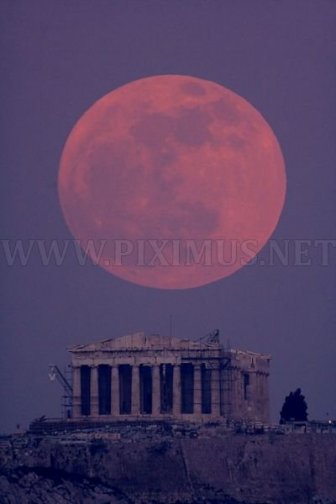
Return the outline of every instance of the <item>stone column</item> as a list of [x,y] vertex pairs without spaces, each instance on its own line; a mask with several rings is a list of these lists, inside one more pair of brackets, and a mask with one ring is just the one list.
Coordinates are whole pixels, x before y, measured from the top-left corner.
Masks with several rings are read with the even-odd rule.
[[201,370],[201,365],[199,364],[195,364],[194,367],[194,414],[199,415],[202,413],[202,391]]
[[268,376],[270,376],[266,373],[265,372],[262,376],[263,390],[263,420],[266,424],[270,422],[270,408],[269,393]]
[[257,379],[257,373],[254,371],[249,373],[249,384],[247,388],[247,417],[252,420],[258,420],[255,415],[256,411],[256,401],[258,400]]
[[120,402],[119,381],[119,367],[117,366],[112,366],[111,373],[111,412],[112,416],[118,416],[120,413]]
[[79,418],[81,415],[81,385],[80,366],[73,366],[72,369],[72,417],[75,418]]
[[220,372],[219,367],[216,367],[211,369],[211,415],[217,417],[221,416],[220,415]]
[[173,415],[178,417],[181,413],[181,368],[179,364],[178,364],[174,366],[173,373]]
[[132,368],[132,395],[131,414],[136,416],[140,414],[140,370],[139,365],[133,365]]
[[242,384],[242,375],[241,370],[235,367],[232,371],[229,381],[230,391],[230,415],[232,418],[239,417],[245,417],[246,415],[245,407],[243,405],[242,392],[241,394]]
[[160,375],[160,366],[155,364],[152,368],[152,415],[156,416],[160,415],[161,396]]
[[98,416],[98,400],[99,402],[98,395],[98,366],[92,366],[91,369],[91,375],[90,398],[91,410],[90,414],[94,417]]

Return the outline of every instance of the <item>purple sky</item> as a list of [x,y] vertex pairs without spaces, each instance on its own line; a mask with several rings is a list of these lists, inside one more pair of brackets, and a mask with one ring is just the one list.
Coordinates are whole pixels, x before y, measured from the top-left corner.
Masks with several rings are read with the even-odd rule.
[[[335,376],[335,265],[336,246],[330,245],[328,257],[322,257],[322,246],[316,240],[332,240],[335,236],[335,88],[334,66],[336,6],[334,2],[301,0],[208,1],[186,0],[121,1],[7,0],[2,3],[1,29],[2,113],[3,130],[1,157],[3,176],[1,205],[2,240],[0,254],[2,270],[0,379],[1,431],[14,429],[16,422],[25,425],[38,415],[60,416],[60,392],[57,385],[48,381],[48,364],[54,362],[62,367],[68,363],[67,346],[116,336],[139,330],[168,334],[171,313],[175,336],[197,338],[219,327],[223,343],[228,339],[233,346],[272,354],[271,394],[273,419],[277,420],[284,397],[291,390],[301,387],[307,399],[310,417],[326,419],[326,414],[336,417],[334,390]],[[122,281],[89,263],[81,267],[73,253],[67,254],[62,265],[43,265],[36,243],[26,266],[7,264],[5,240],[22,240],[25,248],[31,240],[57,240],[61,243],[72,238],[61,213],[57,192],[57,176],[60,156],[66,139],[75,122],[89,106],[104,94],[129,81],[156,74],[185,74],[212,80],[229,88],[245,98],[259,110],[272,127],[281,145],[286,163],[288,186],[285,208],[273,237],[282,250],[289,239],[290,265],[284,265],[277,259],[270,265],[270,247],[266,246],[259,257],[266,262],[246,267],[227,279],[193,290],[165,291],[146,288]],[[307,251],[308,266],[298,265],[298,246]]]

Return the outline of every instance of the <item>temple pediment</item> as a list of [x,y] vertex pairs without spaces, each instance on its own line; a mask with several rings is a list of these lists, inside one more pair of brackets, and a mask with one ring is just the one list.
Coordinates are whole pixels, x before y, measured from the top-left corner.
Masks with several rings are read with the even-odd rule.
[[69,352],[87,352],[104,351],[156,349],[160,350],[165,349],[177,350],[186,349],[200,349],[219,348],[221,344],[212,342],[203,342],[186,339],[180,339],[175,337],[156,334],[146,335],[143,331],[130,334],[114,338],[82,345],[76,345],[69,348]]

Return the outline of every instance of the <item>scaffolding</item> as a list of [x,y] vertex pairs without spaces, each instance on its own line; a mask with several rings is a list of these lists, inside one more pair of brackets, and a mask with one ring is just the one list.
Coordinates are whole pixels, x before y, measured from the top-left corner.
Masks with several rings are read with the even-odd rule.
[[72,397],[73,391],[71,383],[71,367],[70,365],[65,368],[63,374],[57,365],[51,364],[49,366],[49,371],[48,375],[51,382],[57,381],[61,386],[63,390],[61,406],[62,418],[67,419],[71,418],[72,414]]
[[233,381],[233,369],[231,361],[231,357],[228,351],[226,356],[221,360],[220,373],[221,371],[221,400],[222,408],[221,415],[228,419],[232,418],[232,413]]
[[[228,420],[232,418],[234,407],[233,401],[234,393],[234,383],[237,378],[234,367],[232,363],[232,353],[229,340],[222,347],[220,344],[219,330],[216,329],[197,340],[204,345],[203,349],[188,348],[181,351],[182,355],[181,362],[197,361],[204,362],[208,369],[219,369],[220,399],[221,408],[219,413]],[[217,354],[216,350],[218,350],[218,354],[214,355],[214,350]]]

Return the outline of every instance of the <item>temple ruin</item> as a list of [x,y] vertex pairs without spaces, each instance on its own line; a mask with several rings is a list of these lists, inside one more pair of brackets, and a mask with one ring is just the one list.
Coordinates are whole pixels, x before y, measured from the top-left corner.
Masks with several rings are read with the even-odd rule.
[[117,338],[84,345],[76,345],[69,349],[72,355],[72,416],[73,420],[88,419],[120,420],[153,419],[205,421],[225,419],[242,419],[267,423],[269,419],[269,398],[268,383],[270,356],[251,352],[224,348],[216,333],[203,342],[158,335],[149,335],[139,332]]

